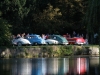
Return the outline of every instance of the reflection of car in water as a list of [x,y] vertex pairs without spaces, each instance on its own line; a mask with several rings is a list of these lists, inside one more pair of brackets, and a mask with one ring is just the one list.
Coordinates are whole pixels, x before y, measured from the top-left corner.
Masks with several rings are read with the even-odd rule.
[[68,43],[67,39],[60,35],[49,35],[48,39],[49,37],[49,39],[53,39],[58,41],[58,45],[59,44],[67,45]]
[[[10,72],[10,75],[32,75],[32,60],[30,59],[14,59],[14,61],[12,65],[12,72],[11,70],[12,74]],[[9,75],[9,74],[8,73],[8,75]]]
[[19,46],[26,45],[30,45],[31,44],[28,40],[21,37],[16,37],[16,38],[12,40],[12,44],[15,45]]
[[27,37],[25,38],[30,41],[32,45],[39,45],[46,44],[45,40],[39,35],[33,34],[32,34]]
[[65,34],[64,37],[68,40],[69,44],[78,44],[79,45],[86,44],[85,38],[84,40],[82,37],[79,37],[67,38]]

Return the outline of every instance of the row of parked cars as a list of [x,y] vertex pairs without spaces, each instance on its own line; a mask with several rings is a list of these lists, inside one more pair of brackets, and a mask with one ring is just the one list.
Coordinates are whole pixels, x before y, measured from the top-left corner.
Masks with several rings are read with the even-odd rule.
[[20,37],[16,37],[16,38],[12,40],[12,44],[15,45],[19,46],[26,45],[47,45],[48,43],[48,45],[52,44],[56,44],[67,45],[69,44],[69,41],[64,37],[60,35],[50,35],[45,39],[43,39],[40,35],[34,34],[32,34],[24,38]]

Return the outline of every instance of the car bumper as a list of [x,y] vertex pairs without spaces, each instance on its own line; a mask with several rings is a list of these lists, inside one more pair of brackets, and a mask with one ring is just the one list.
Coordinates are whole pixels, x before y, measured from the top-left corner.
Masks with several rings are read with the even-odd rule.
[[74,43],[80,45],[82,45],[86,43],[78,42]]
[[62,43],[60,44],[66,45],[70,44],[68,43]]

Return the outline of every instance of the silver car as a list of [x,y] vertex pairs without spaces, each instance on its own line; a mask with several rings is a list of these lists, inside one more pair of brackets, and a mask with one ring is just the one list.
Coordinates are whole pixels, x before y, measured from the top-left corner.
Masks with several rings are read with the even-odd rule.
[[48,45],[51,44],[58,44],[58,41],[53,39],[47,39],[45,40]]
[[24,45],[31,45],[31,44],[28,40],[21,37],[18,37],[12,40],[12,42],[13,45],[21,46]]

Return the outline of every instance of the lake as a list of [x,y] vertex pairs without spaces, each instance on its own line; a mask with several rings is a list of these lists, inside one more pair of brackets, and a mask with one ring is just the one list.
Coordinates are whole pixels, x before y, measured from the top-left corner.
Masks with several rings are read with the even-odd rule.
[[29,58],[31,59],[27,58],[20,58],[4,59],[0,59],[0,75],[100,75],[100,57],[94,56],[90,56],[92,57],[88,56],[84,57],[78,56],[75,56],[73,57],[56,58]]

